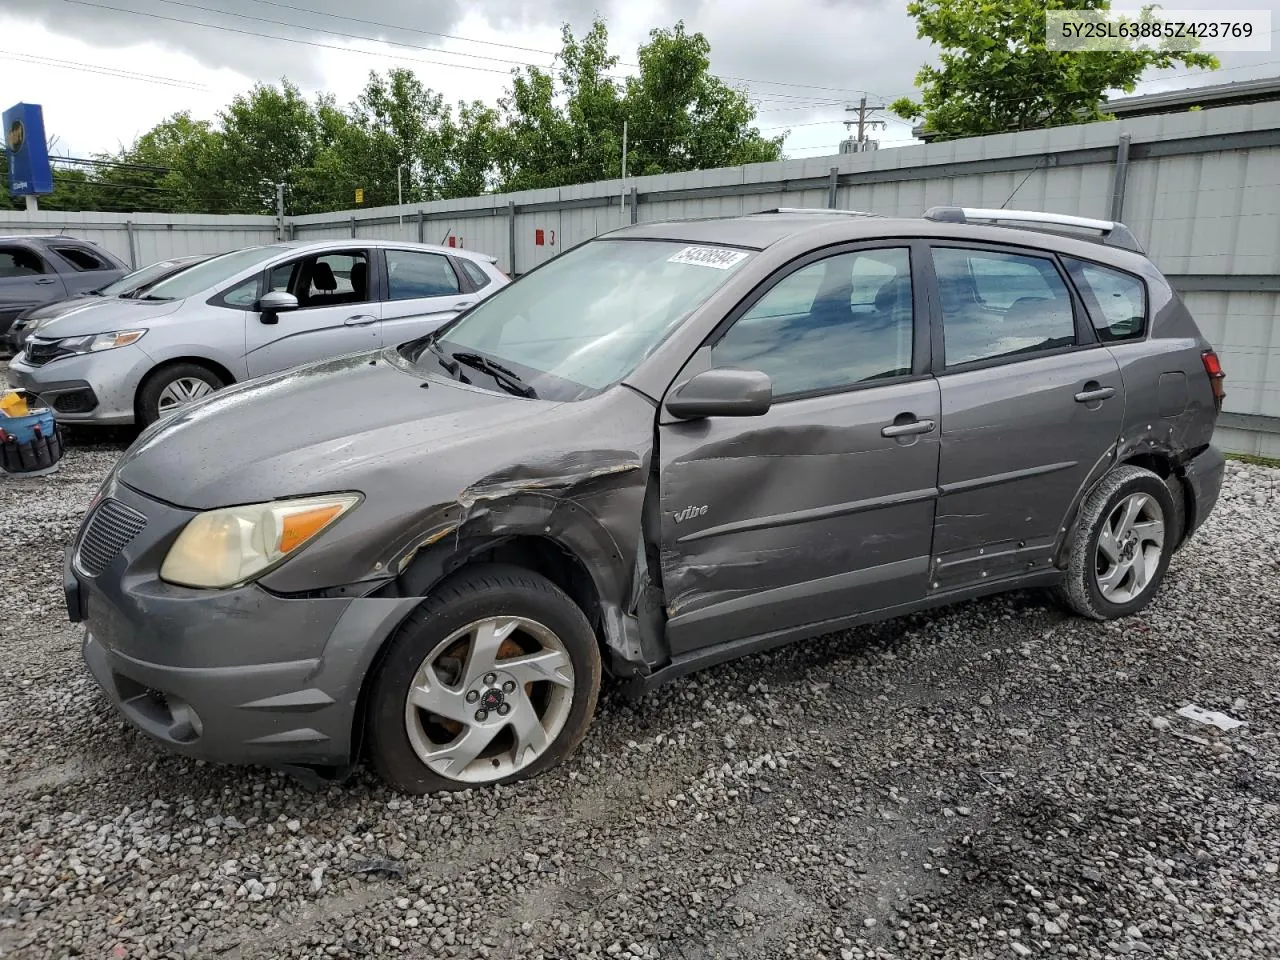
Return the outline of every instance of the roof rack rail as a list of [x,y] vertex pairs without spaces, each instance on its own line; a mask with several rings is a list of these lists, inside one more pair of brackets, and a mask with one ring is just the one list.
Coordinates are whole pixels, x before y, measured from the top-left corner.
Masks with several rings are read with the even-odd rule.
[[987,221],[998,224],[1023,224],[1050,227],[1056,226],[1098,231],[1101,235],[1101,241],[1106,244],[1139,253],[1146,253],[1126,226],[1120,222],[1035,211],[943,206],[934,206],[925,211],[924,218],[938,222],[967,223],[978,221]]
[[758,211],[757,214],[797,214],[820,215],[841,215],[871,217],[878,217],[882,215],[872,212],[843,209],[821,208],[806,208],[780,207]]

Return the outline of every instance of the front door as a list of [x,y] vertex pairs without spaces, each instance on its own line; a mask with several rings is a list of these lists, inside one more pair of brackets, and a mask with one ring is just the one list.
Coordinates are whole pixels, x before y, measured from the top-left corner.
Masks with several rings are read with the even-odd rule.
[[477,301],[478,294],[465,292],[455,269],[446,255],[429,252],[388,248],[384,252],[387,277],[387,296],[383,306],[383,342],[389,346],[406,342],[429,333]]
[[1050,568],[1064,519],[1080,489],[1107,469],[1122,425],[1125,401],[1119,366],[1108,350],[1097,344],[1053,256],[1003,249],[935,245],[931,257],[937,277],[941,325],[935,343],[942,402],[942,441],[932,589],[942,591]]
[[[297,297],[299,308],[268,317],[251,313],[246,334],[248,374],[253,378],[316,360],[373,349],[382,346],[381,309],[370,282],[370,251],[364,247],[313,254],[276,266],[269,271],[265,291],[287,291]],[[274,318],[276,323],[263,322]]]
[[[918,600],[926,594],[937,479],[939,400],[938,383],[927,373],[927,337],[916,333],[910,247],[859,248],[810,256],[737,310],[695,357],[677,383],[701,368],[730,366],[765,371],[773,380],[774,404],[764,416],[680,422],[660,413],[659,437],[662,577],[668,616],[668,639],[674,655],[717,643],[779,632]],[[920,334],[927,334],[927,318],[921,311]]]
[[1,245],[0,250],[0,332],[6,330],[14,318],[31,307],[63,298],[67,293],[64,282],[44,258],[25,245]]

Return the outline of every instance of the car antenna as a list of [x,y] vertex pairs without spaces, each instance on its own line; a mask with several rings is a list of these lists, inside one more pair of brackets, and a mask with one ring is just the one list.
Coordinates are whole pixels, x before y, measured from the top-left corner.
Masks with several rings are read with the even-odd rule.
[[1006,200],[1001,205],[999,209],[1006,209],[1009,204],[1035,171],[1039,169],[1045,158],[1041,156],[1036,162],[1031,169],[1017,185]]

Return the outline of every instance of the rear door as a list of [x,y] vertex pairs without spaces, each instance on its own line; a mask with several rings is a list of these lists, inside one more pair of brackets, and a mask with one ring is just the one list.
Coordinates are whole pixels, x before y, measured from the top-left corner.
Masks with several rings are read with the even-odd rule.
[[371,250],[361,246],[303,256],[272,268],[267,274],[264,291],[286,291],[298,298],[299,309],[278,313],[275,324],[262,321],[272,319],[261,314],[252,315],[246,331],[246,357],[249,376],[256,377],[317,360],[378,348],[381,344],[381,305],[377,298],[376,283],[371,283]]
[[68,293],[64,282],[44,256],[34,248],[24,244],[2,244],[0,248],[0,332],[6,331],[18,314],[32,307],[65,297]]
[[472,284],[463,282],[450,257],[443,254],[412,249],[383,248],[386,298],[382,306],[383,344],[394,345],[408,341],[428,333],[477,301],[480,296],[471,291]]
[[938,467],[939,390],[929,373],[927,311],[914,311],[910,244],[848,247],[803,258],[730,314],[677,380],[677,384],[704,368],[730,366],[764,371],[773,379],[774,405],[764,416],[680,422],[660,413],[659,436],[662,576],[668,609],[668,638],[674,655],[717,643],[783,631],[918,600],[926,594]]
[[993,581],[1049,567],[1064,519],[1079,491],[1108,467],[1123,420],[1125,401],[1118,363],[1098,342],[1055,256],[1022,248],[934,243],[931,258],[937,289],[933,355],[941,391],[940,497],[935,528],[932,590],[945,590]]
[[102,252],[83,244],[68,242],[51,243],[50,249],[55,260],[54,264],[62,275],[68,293],[72,295],[87,293],[105,286],[124,274],[121,267],[107,258]]

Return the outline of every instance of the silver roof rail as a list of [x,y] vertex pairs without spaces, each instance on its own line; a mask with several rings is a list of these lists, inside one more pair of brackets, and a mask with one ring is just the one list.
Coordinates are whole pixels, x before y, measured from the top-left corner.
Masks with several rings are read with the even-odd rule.
[[943,206],[934,206],[925,211],[925,218],[936,222],[967,223],[985,221],[1000,224],[1020,224],[1063,227],[1099,231],[1102,243],[1139,253],[1145,252],[1126,226],[1122,222],[1035,211]]
[[818,215],[842,215],[872,217],[878,217],[882,215],[871,212],[842,209],[820,208],[802,208],[781,207],[758,211],[758,214],[795,214]]

